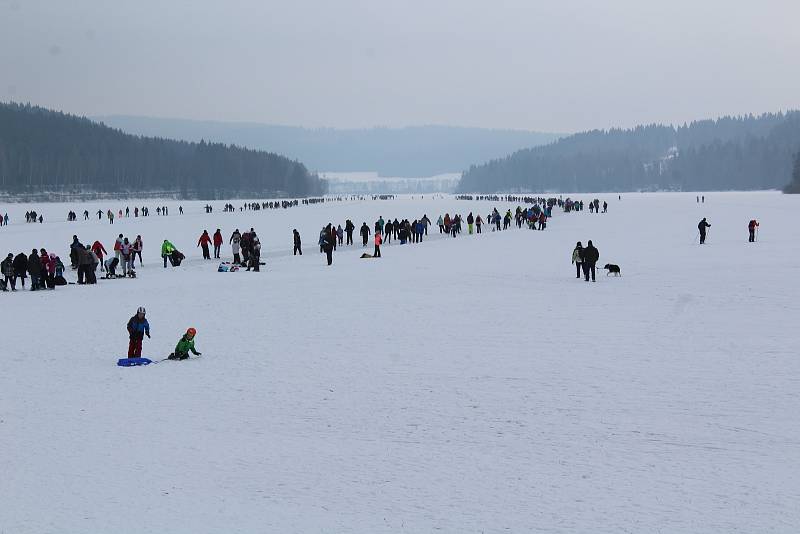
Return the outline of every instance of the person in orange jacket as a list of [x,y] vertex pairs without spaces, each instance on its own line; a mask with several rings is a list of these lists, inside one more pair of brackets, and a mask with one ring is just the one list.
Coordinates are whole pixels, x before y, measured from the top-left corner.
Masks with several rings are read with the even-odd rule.
[[207,230],[204,230],[203,234],[200,237],[198,241],[198,247],[202,247],[203,255],[203,259],[211,259],[209,251],[209,243],[211,242],[211,238],[209,235]]
[[373,257],[377,258],[381,258],[380,246],[382,243],[382,235],[380,231],[376,231],[374,235],[374,239],[375,249],[373,256]]

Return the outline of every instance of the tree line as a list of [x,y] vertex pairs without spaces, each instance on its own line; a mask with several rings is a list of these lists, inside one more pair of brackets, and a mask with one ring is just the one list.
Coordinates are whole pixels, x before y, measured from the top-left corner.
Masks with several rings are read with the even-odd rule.
[[595,130],[566,137],[547,145],[518,151],[506,157],[472,167],[463,173],[458,189],[463,192],[541,191],[570,192],[657,190],[733,190],[778,189],[784,187],[791,178],[794,155],[800,147],[800,112],[792,111],[785,113],[770,113],[757,116],[750,115],[692,122],[678,127],[654,124],[628,129]]
[[242,194],[246,195],[303,197],[323,194],[326,190],[326,182],[308,171],[303,164],[277,154],[218,143],[198,143],[131,135],[84,118],[25,104],[0,102],[0,190],[13,194],[53,191],[143,192],[170,191],[186,198],[219,198]]

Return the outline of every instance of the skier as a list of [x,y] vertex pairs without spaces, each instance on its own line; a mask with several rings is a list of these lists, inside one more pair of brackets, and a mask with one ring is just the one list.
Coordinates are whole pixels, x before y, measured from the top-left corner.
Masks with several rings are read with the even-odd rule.
[[473,233],[473,225],[475,222],[474,216],[473,215],[471,211],[467,216],[468,234],[472,235]]
[[213,236],[214,258],[216,259],[220,259],[220,252],[221,246],[223,242],[223,238],[221,234],[221,230],[218,228]]
[[707,221],[705,217],[698,223],[698,228],[700,236],[700,244],[704,244],[706,239],[706,228],[710,228],[711,226]]
[[583,257],[584,251],[581,243],[582,242],[578,241],[572,255],[572,263],[576,265],[576,278],[580,278],[581,276]]
[[209,243],[211,242],[211,238],[209,235],[207,230],[204,230],[198,241],[197,247],[202,247],[203,255],[203,259],[211,259],[209,251]]
[[362,226],[360,229],[360,233],[362,237],[362,246],[365,247],[367,246],[367,242],[370,232],[369,228],[366,224],[366,222],[363,222]]
[[480,215],[479,214],[475,220],[476,230],[479,235],[481,233],[481,229],[483,222],[483,221]]
[[141,357],[142,345],[143,338],[145,335],[150,339],[150,329],[148,321],[145,317],[146,311],[144,307],[139,307],[135,315],[128,320],[127,329],[129,333],[129,341],[128,358]]
[[[294,242],[293,255],[298,255],[296,254],[302,255],[301,242],[301,238],[299,233],[297,229],[293,229],[293,240]],[[352,230],[349,234],[350,243],[352,240],[351,238],[352,234]]]
[[202,354],[195,349],[194,340],[196,333],[195,328],[188,328],[185,334],[181,338],[177,344],[174,352],[169,355],[167,359],[174,360],[184,360],[189,358],[189,352],[197,356]]
[[761,225],[754,219],[749,222],[748,226],[749,236],[749,242],[753,242],[755,241],[756,233],[757,228]]
[[590,273],[593,282],[595,282],[595,273],[596,263],[599,259],[599,253],[598,249],[594,247],[592,241],[589,240],[586,247],[583,252],[583,260],[582,264],[586,282],[588,282]]
[[338,240],[338,245],[342,246],[343,242],[344,234],[343,228],[339,224],[336,230],[336,236]]

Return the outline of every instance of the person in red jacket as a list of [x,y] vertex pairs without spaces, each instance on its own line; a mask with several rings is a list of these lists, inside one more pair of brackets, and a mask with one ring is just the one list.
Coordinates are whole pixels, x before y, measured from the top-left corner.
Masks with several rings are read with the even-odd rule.
[[209,235],[207,230],[204,230],[203,234],[200,237],[198,241],[198,247],[202,247],[203,255],[203,259],[211,259],[209,251],[209,243],[211,243],[211,238]]
[[223,243],[223,238],[220,229],[217,229],[213,237],[214,255],[215,260],[220,258],[220,250]]
[[100,262],[101,270],[105,270],[105,267],[103,259],[104,255],[107,255],[107,252],[102,244],[97,239],[92,245],[91,249],[97,256]]
[[376,231],[374,235],[375,250],[373,256],[375,258],[379,258],[381,257],[380,246],[382,243],[382,236],[380,232],[381,231]]

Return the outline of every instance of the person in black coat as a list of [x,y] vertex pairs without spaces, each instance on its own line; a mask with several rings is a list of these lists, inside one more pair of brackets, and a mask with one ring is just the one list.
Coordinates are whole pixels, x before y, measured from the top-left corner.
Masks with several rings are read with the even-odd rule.
[[360,233],[362,237],[362,246],[366,247],[367,245],[367,241],[370,234],[370,230],[366,223],[367,222],[363,222],[362,226],[360,229]]
[[27,269],[31,277],[31,292],[41,288],[40,278],[41,280],[41,261],[36,249],[33,249],[31,254],[28,256]]
[[294,229],[293,231],[294,247],[293,251],[293,255],[297,255],[298,253],[302,256],[301,242],[301,238],[299,233],[297,229]]
[[589,281],[590,272],[591,274],[591,278],[594,283],[595,277],[596,264],[599,259],[599,251],[593,244],[591,240],[589,240],[587,245],[583,251],[583,259],[582,266],[584,271],[585,281]]
[[331,234],[331,226],[330,224],[326,227],[322,236],[322,240],[321,245],[326,255],[327,260],[327,264],[329,267],[332,263],[332,253],[334,248],[333,239],[334,239]]
[[345,227],[346,239],[346,244],[348,245],[352,245],[353,241],[352,237],[355,227],[351,220],[347,219]]
[[712,226],[707,222],[706,218],[703,218],[698,225],[698,229],[700,234],[700,244],[704,244],[706,239],[706,228],[710,228]]
[[19,253],[14,259],[12,264],[14,271],[15,276],[21,280],[22,288],[25,289],[25,280],[27,276],[27,269],[28,257],[23,253]]

